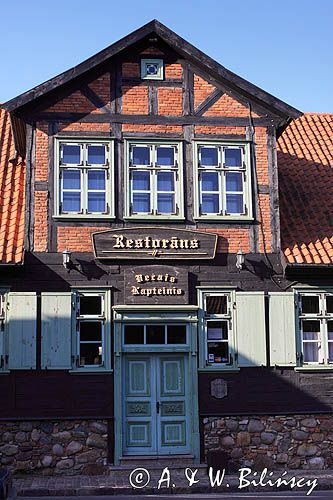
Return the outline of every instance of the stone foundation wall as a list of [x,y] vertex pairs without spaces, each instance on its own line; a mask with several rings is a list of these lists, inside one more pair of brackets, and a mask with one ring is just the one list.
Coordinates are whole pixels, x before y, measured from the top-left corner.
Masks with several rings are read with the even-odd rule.
[[107,457],[107,422],[103,420],[95,421],[81,421],[36,421],[14,422],[0,422],[0,467],[5,466],[17,473],[35,473],[48,475],[57,474],[73,475],[78,474],[104,474]]
[[213,417],[204,419],[204,438],[206,459],[209,451],[216,450],[221,451],[221,460],[225,460],[227,469],[231,471],[236,470],[240,467],[250,467],[256,470],[261,470],[266,467],[271,470],[280,469],[320,469],[333,468],[333,416],[313,415],[297,415],[293,416],[227,417]]

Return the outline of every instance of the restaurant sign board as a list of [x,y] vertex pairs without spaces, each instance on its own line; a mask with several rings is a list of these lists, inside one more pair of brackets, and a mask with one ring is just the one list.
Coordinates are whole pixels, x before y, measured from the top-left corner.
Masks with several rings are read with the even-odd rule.
[[154,259],[158,260],[167,259],[213,259],[215,256],[218,236],[213,233],[181,229],[167,228],[139,227],[137,228],[125,228],[102,231],[93,233],[92,238],[95,258],[100,260],[103,259]]

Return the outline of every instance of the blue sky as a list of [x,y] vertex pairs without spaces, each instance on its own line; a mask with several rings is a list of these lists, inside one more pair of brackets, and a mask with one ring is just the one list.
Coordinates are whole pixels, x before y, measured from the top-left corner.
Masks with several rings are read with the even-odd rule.
[[155,0],[58,0],[54,2],[43,0],[2,0],[0,14],[2,19],[0,41],[1,64],[0,77],[0,102],[3,102],[68,69],[154,18],[162,22],[232,71],[303,111],[333,112],[333,60],[333,4],[332,0],[251,0],[163,0],[159,2]]

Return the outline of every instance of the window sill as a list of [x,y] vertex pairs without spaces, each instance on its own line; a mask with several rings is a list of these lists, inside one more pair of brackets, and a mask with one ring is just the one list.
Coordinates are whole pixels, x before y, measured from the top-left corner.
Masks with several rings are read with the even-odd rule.
[[209,221],[218,222],[222,222],[226,223],[231,222],[242,222],[246,223],[253,222],[255,218],[251,217],[243,217],[223,216],[197,216],[199,217],[194,217],[194,220],[200,222],[211,222]]
[[95,368],[97,369],[89,368],[86,369],[72,369],[68,371],[69,374],[76,375],[82,375],[89,374],[87,375],[96,374],[108,374],[113,373],[113,369],[106,369],[100,368],[102,369]]
[[0,370],[0,377],[2,375],[6,375],[10,374],[10,371],[8,370]]
[[320,372],[333,371],[333,363],[332,365],[318,366],[306,366],[296,367],[293,369],[297,372]]
[[181,216],[163,216],[142,215],[138,216],[129,216],[123,217],[124,221],[138,221],[151,222],[155,222],[159,221],[163,222],[165,221],[170,222],[174,221],[175,222],[181,222],[185,221],[185,217]]
[[61,215],[54,215],[53,218],[55,220],[60,220],[58,221],[65,220],[115,220],[116,217],[114,215],[102,214],[98,215],[98,214],[94,215],[80,214],[74,215],[70,215],[65,214]]
[[232,373],[236,373],[240,372],[240,368],[236,367],[224,367],[206,366],[208,367],[200,368],[199,367],[198,372],[201,373],[206,373],[213,372],[220,373],[225,372]]

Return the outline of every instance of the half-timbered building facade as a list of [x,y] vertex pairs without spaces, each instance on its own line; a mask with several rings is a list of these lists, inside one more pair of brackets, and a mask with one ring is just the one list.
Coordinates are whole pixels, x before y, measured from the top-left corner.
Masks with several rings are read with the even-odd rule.
[[0,461],[18,469],[74,472],[101,471],[107,464],[138,463],[145,457],[182,457],[193,463],[209,461],[216,450],[229,467],[244,463],[301,468],[330,466],[329,446],[322,446],[333,424],[328,415],[332,412],[333,298],[331,286],[332,228],[329,206],[332,170],[332,116],[304,114],[229,71],[157,21],[152,21],[79,65],[4,104],[1,113],[1,233],[0,430]]

